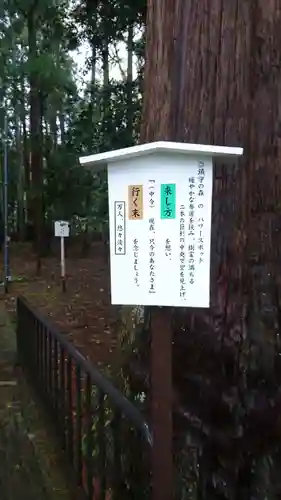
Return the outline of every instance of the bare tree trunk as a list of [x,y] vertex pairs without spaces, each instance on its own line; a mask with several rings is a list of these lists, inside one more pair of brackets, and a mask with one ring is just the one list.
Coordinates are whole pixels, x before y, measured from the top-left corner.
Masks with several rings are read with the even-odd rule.
[[35,234],[35,245],[37,258],[36,265],[37,274],[40,274],[41,264],[41,259],[43,248],[43,212],[42,197],[43,183],[42,132],[41,97],[36,73],[33,69],[37,56],[36,23],[37,22],[35,8],[32,7],[28,14],[28,35],[29,51],[30,73],[29,81],[30,85],[30,129],[31,151],[32,192],[32,219],[34,224]]
[[132,23],[128,28],[127,51],[127,124],[128,140],[130,145],[132,143],[133,133],[133,51],[134,31],[134,27]]
[[24,178],[24,187],[26,198],[26,214],[25,222],[31,222],[32,213],[31,215],[31,198],[30,200],[31,192],[31,182],[30,161],[28,140],[27,135],[26,118],[25,95],[25,85],[24,76],[22,74],[20,84],[20,115],[22,131],[23,151]]
[[94,103],[95,97],[96,74],[97,58],[97,51],[95,43],[95,39],[93,39],[91,47],[92,52],[91,61],[91,97],[92,103]]
[[[147,57],[145,72],[144,105],[141,136],[142,142],[161,139],[233,146],[244,145],[248,137],[249,117],[250,41],[249,8],[239,8],[239,0],[225,5],[220,0],[203,7],[202,2],[192,3],[188,1],[151,0],[148,4]],[[229,294],[225,292],[229,280],[237,285],[240,279],[241,251],[241,213],[238,207],[233,205],[240,195],[242,171],[233,166],[226,168],[216,168],[215,175],[212,242],[213,247],[211,308],[206,317],[218,318],[225,315]],[[230,254],[239,267],[232,268],[229,260]],[[205,323],[205,315],[200,313],[198,317],[198,321]],[[232,305],[235,309],[240,308],[239,301]],[[227,311],[232,318],[234,311]]]
[[18,236],[20,241],[24,241],[25,237],[25,217],[24,194],[24,174],[23,151],[22,138],[21,129],[21,125],[19,115],[18,113],[15,117],[15,125],[17,146],[18,168],[17,193],[17,228]]
[[109,48],[108,43],[109,42],[105,41],[102,51],[102,60],[103,80],[103,85],[105,92],[105,105],[107,104],[108,100],[109,82]]
[[25,218],[24,195],[24,177],[23,146],[21,128],[21,112],[20,91],[15,81],[13,86],[12,84],[12,106],[14,110],[14,116],[13,118],[15,134],[15,138],[17,157],[17,170],[16,179],[17,193],[15,209],[15,213],[14,230],[17,234],[20,241],[24,241],[25,237]]
[[89,38],[89,42],[91,47],[91,83],[90,94],[91,100],[90,105],[90,109],[92,117],[94,112],[94,106],[96,99],[96,80],[97,58],[97,37],[96,32],[98,24],[98,13],[100,6],[100,0],[90,0],[92,1],[87,0],[86,5],[87,15],[89,24],[91,27],[93,35]]
[[104,45],[102,52],[102,58],[103,78],[103,84],[104,88],[108,90],[109,84],[109,49],[107,41]]
[[54,103],[51,103],[52,109],[50,114],[50,118],[49,122],[50,124],[50,128],[52,144],[52,150],[56,150],[57,148],[58,131],[57,124],[57,111],[55,108]]
[[[215,165],[212,238],[211,306],[207,312],[186,310],[176,314],[174,336],[175,438],[181,436],[180,443],[188,443],[180,456],[179,488],[184,490],[184,498],[218,499],[227,498],[239,499],[262,498],[274,493],[266,463],[274,455],[272,443],[280,440],[279,414],[281,373],[279,350],[280,312],[280,275],[281,193],[280,152],[281,0],[273,0],[266,4],[261,0],[201,1],[181,0],[148,0],[147,35],[143,117],[141,141],[168,140],[244,147],[245,155],[239,166]],[[120,334],[126,347],[131,346],[140,322],[140,308],[124,308]],[[184,484],[184,476],[189,476],[189,485]],[[126,350],[131,357],[133,348]]]
[[64,144],[65,142],[65,119],[64,112],[61,110],[59,113],[59,117],[60,133],[61,143]]

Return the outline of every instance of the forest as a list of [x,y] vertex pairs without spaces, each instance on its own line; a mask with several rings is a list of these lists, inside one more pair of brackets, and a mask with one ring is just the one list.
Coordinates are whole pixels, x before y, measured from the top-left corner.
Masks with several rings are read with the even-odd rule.
[[[140,87],[144,61],[144,33],[145,5],[135,1],[133,7],[128,3],[108,2],[107,6],[100,2],[40,2],[2,2],[1,11],[1,157],[4,157],[3,145],[7,144],[7,158],[9,177],[9,225],[11,236],[18,241],[34,240],[39,266],[40,258],[44,255],[47,239],[53,231],[53,220],[64,219],[71,221],[74,231],[83,232],[87,228],[100,231],[107,218],[106,182],[101,176],[95,179],[78,165],[78,155],[131,145],[137,140],[139,132],[141,99]],[[80,49],[83,53],[80,66],[75,63]],[[114,79],[114,71],[120,77]],[[2,220],[4,210],[2,197]]]
[[[156,140],[163,140],[244,147],[244,157],[238,164],[216,166],[214,172],[212,223],[211,306],[207,311],[185,309],[173,312],[174,449],[177,498],[191,500],[268,500],[280,498],[281,431],[280,424],[281,393],[280,336],[281,319],[280,238],[281,182],[280,169],[281,1],[273,0],[265,5],[264,0],[147,0],[2,0],[0,8],[0,55],[1,101],[0,134],[1,182],[4,189],[4,165],[8,165],[8,224],[11,241],[11,273],[17,277],[6,300],[9,310],[14,311],[15,296],[23,294],[52,318],[68,337],[111,377],[126,396],[138,401],[143,411],[148,413],[150,389],[149,353],[150,337],[150,311],[142,306],[113,308],[109,302],[107,178],[104,173],[92,174],[80,166],[78,157]],[[53,240],[53,222],[60,219],[71,221],[71,236],[67,251],[67,293],[63,294],[60,287],[57,249]],[[1,238],[3,243],[4,197],[1,189]]]

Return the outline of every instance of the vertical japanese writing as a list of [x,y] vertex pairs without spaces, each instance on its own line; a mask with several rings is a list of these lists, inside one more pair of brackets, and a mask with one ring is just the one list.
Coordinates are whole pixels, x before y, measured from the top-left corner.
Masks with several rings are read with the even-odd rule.
[[150,180],[148,181],[149,183],[148,193],[149,197],[149,208],[154,208],[155,206],[155,180]]
[[133,241],[133,270],[134,282],[137,287],[139,287],[139,251],[140,247],[139,246],[139,242],[137,238],[134,238]]
[[204,162],[200,161],[199,164],[197,173],[198,189],[198,209],[199,213],[198,222],[198,236],[197,243],[199,254],[199,264],[202,264],[204,261],[204,219],[200,213],[204,207],[204,197],[205,193],[204,189],[205,173],[205,167]]
[[190,238],[190,242],[188,246],[188,280],[190,285],[193,285],[195,282],[195,261],[194,257],[195,247],[195,222],[194,218],[195,214],[195,200],[196,196],[195,187],[196,189],[195,182],[195,178],[190,176],[189,181],[189,210],[188,217],[189,221],[188,228],[188,235]]
[[[156,276],[155,275],[156,268],[155,253],[155,249],[156,245],[155,240],[155,217],[152,216],[149,219],[149,294],[153,294],[156,292],[155,281]],[[149,185],[148,190],[149,208],[151,211],[151,215],[154,213],[155,203],[155,180],[149,180],[148,183]]]
[[155,281],[155,218],[150,218],[149,221],[149,293],[152,294],[156,292]]
[[141,185],[130,185],[128,187],[129,209],[129,219],[132,220],[142,220],[143,218],[143,186]]
[[125,236],[125,202],[123,201],[116,201],[114,203],[115,225],[115,255],[125,255],[126,253]]
[[161,184],[161,219],[175,219],[176,213],[175,215],[176,209],[175,211],[176,203],[176,185],[174,184]]
[[186,299],[186,283],[185,279],[186,259],[186,246],[185,221],[186,217],[185,206],[181,204],[180,209],[180,235],[179,233],[180,239],[180,298]]
[[171,240],[168,238],[166,238],[165,243],[165,256],[169,258],[171,260],[172,251]]

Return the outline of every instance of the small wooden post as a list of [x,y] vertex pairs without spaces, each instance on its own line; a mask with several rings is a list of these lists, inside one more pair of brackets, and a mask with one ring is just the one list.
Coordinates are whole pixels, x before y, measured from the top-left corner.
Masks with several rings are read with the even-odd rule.
[[173,393],[172,378],[172,335],[171,312],[171,308],[160,308],[156,307],[151,309],[151,407],[152,426],[153,436],[152,463],[152,500],[173,500],[173,435],[172,412]]
[[60,237],[60,259],[61,273],[62,291],[66,293],[66,287],[65,266],[65,243],[64,239],[69,236],[69,223],[66,221],[55,221],[54,227],[55,231],[55,237]]
[[65,271],[65,251],[64,242],[64,238],[65,237],[61,236],[61,273],[62,287],[62,291],[65,292],[66,292],[66,288]]

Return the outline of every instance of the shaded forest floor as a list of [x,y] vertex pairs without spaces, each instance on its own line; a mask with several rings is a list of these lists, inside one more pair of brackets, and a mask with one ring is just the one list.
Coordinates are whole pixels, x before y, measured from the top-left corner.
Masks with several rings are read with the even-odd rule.
[[15,333],[10,323],[6,310],[1,300],[0,305],[0,496],[1,500],[70,500],[74,498],[75,489],[68,477],[64,455],[60,451],[58,444],[54,439],[50,438],[51,432],[51,427],[38,406],[34,402],[32,393],[25,381],[19,368],[15,369],[16,353],[16,342]]
[[30,245],[14,244],[11,249],[10,264],[12,279],[6,299],[6,303],[9,311],[15,312],[17,295],[23,295],[36,307],[51,319],[58,327],[84,354],[102,368],[112,364],[116,346],[116,339],[114,333],[114,327],[117,311],[115,307],[110,305],[110,285],[109,266],[106,261],[104,249],[101,243],[94,244],[88,257],[84,258],[73,256],[74,252],[70,250],[66,260],[66,272],[67,276],[66,293],[62,292],[60,276],[60,264],[59,255],[43,259],[41,274],[38,278],[36,274],[36,261]]

